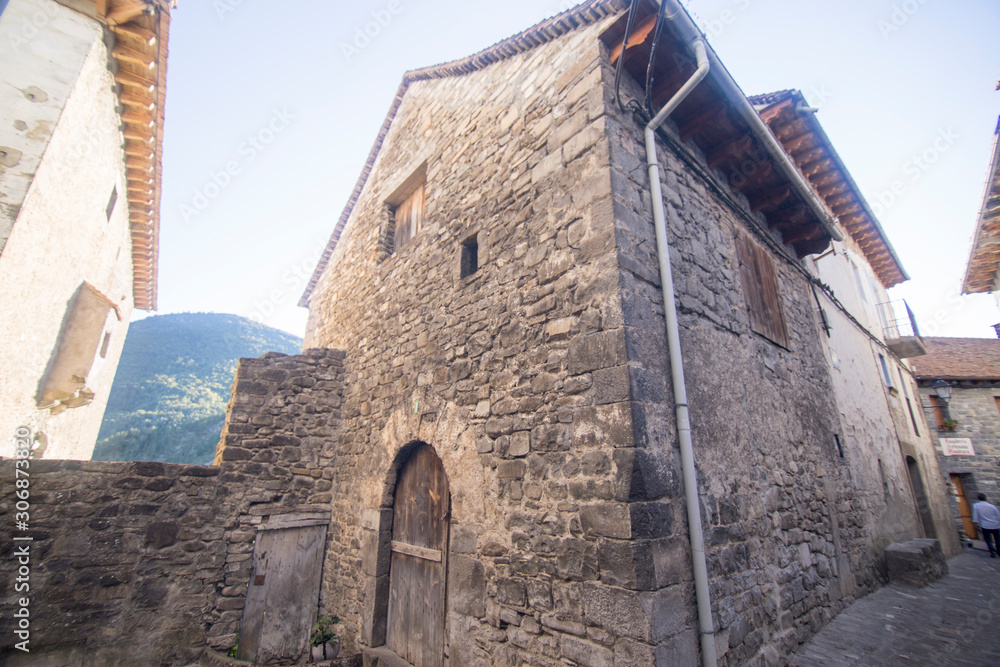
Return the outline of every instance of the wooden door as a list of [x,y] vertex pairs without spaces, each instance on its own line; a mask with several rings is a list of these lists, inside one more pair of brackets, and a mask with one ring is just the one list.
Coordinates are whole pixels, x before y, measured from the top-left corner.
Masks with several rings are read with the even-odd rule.
[[421,445],[412,454],[400,471],[395,490],[386,646],[415,667],[441,667],[444,660],[446,564],[450,499],[447,477],[441,462],[431,446]]
[[950,474],[950,488],[951,494],[955,497],[966,535],[972,538],[977,538],[975,526],[972,520],[972,514],[971,507],[966,496],[963,483],[960,475],[956,474]]
[[308,646],[308,637],[318,604],[321,573],[327,526],[323,524],[263,530],[258,532],[254,550],[251,574],[241,624],[237,654],[238,658],[259,664],[294,661],[303,655]]
[[924,537],[936,539],[936,530],[934,526],[927,497],[920,470],[919,465],[913,457],[907,455],[906,462],[916,506],[917,512],[922,524]]

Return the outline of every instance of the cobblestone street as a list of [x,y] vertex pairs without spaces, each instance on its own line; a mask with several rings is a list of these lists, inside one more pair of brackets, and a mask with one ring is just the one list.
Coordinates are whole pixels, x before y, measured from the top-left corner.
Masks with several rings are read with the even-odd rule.
[[822,667],[919,665],[985,667],[1000,665],[1000,559],[991,559],[980,542],[981,549],[970,550],[949,560],[950,575],[922,589],[899,584],[892,584],[856,602],[843,612],[789,660],[789,667]]

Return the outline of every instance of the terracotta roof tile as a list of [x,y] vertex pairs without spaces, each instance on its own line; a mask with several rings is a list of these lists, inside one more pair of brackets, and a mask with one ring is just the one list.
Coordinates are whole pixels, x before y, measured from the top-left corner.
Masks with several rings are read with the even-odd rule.
[[964,338],[924,337],[923,341],[929,354],[911,360],[915,374],[919,378],[966,379],[1000,379],[1000,338]]

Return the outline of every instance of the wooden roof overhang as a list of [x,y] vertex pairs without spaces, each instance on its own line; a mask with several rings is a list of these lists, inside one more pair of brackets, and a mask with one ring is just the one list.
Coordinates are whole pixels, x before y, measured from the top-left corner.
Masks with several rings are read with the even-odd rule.
[[749,98],[758,112],[800,171],[838,220],[841,226],[857,244],[880,280],[887,289],[909,279],[897,255],[867,202],[837,153],[819,122],[800,91],[788,90]]
[[985,189],[962,288],[964,294],[969,294],[996,291],[998,271],[1000,264],[1000,121],[999,121],[995,132],[991,163],[987,176]]
[[133,295],[135,307],[147,310],[156,310],[164,110],[170,12],[175,0],[92,0],[94,17],[109,28],[114,38],[110,53],[117,83],[124,145],[127,192],[123,196],[128,203],[131,236],[133,275]]
[[[769,228],[778,232],[786,245],[791,246],[799,258],[822,252],[829,247],[832,237],[820,219],[777,166],[776,159],[753,134],[748,124],[741,116],[718,78],[718,73],[714,65],[706,77],[675,110],[669,119],[675,124],[681,142],[695,144],[704,155],[708,168],[721,171],[730,190],[746,196],[751,210],[763,214]],[[660,109],[694,73],[696,66],[687,44],[683,43],[668,21],[658,44],[653,72],[652,108]],[[649,0],[640,3],[625,55],[624,68],[634,80],[644,87],[656,20],[657,5]],[[612,64],[617,64],[627,23],[625,14],[603,34],[602,39],[609,50]]]

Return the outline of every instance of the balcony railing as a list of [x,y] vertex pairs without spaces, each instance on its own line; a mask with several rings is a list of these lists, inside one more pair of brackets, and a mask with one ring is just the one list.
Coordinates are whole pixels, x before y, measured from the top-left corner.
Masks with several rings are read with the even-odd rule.
[[883,332],[883,336],[888,347],[901,358],[910,358],[927,354],[914,315],[905,300],[896,300],[879,304],[878,309],[879,317]]

